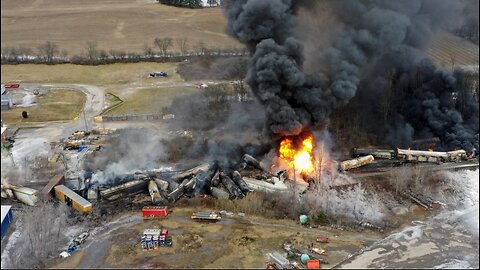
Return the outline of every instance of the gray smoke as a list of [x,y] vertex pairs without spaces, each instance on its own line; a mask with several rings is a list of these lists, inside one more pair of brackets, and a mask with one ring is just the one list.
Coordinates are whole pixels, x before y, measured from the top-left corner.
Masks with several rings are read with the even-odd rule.
[[[378,99],[384,95],[385,76],[392,68],[396,71],[394,76],[414,80],[418,85],[407,85],[414,94],[402,96],[404,103],[412,104],[414,113],[402,111],[392,111],[387,130],[402,133],[398,136],[387,136],[395,141],[410,141],[409,137],[428,132],[439,137],[447,147],[470,147],[478,143],[475,139],[475,130],[466,127],[463,121],[464,115],[457,110],[451,94],[455,91],[455,79],[451,73],[443,70],[423,59],[423,50],[428,47],[432,37],[438,29],[456,29],[461,22],[458,16],[463,8],[463,2],[445,0],[373,1],[344,0],[338,1],[244,0],[228,2],[226,6],[228,21],[227,32],[246,45],[252,53],[246,79],[256,97],[266,108],[268,132],[275,136],[296,135],[305,129],[316,129],[326,127],[331,110],[344,106],[353,99],[357,102],[372,102],[364,105],[373,108],[362,113],[372,121],[378,114]],[[334,39],[328,42],[319,42],[319,49],[312,48],[315,38],[303,32],[302,23],[318,22],[313,20],[298,21],[295,15],[299,10],[312,16],[322,16],[322,11],[335,14],[334,22],[340,25],[325,36]],[[316,54],[307,56],[310,75],[304,72],[304,42],[310,47],[305,51]],[[425,72],[429,75],[421,77],[423,82],[404,73]],[[419,128],[420,121],[425,124],[427,128]],[[316,28],[309,25],[306,31]],[[395,119],[403,119],[399,124]],[[330,45],[325,50],[325,43]]]

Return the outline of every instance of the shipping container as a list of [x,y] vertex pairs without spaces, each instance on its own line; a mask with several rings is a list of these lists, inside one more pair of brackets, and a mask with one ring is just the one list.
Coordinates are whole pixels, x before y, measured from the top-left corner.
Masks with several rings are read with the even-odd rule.
[[59,185],[54,187],[55,193],[55,197],[69,206],[83,213],[87,213],[91,211],[92,211],[93,205],[88,201],[70,189],[63,185]]
[[145,217],[166,217],[168,214],[168,207],[166,206],[147,206],[142,208],[142,216]]
[[1,208],[1,235],[2,239],[3,237],[7,231],[13,218],[13,212],[11,206],[7,205],[2,205]]
[[12,187],[13,192],[16,198],[27,205],[34,206],[39,199],[38,195],[38,191],[34,189],[25,187]]
[[57,175],[51,179],[45,187],[44,187],[40,193],[43,200],[49,200],[53,199],[54,195],[53,188],[58,185],[64,185],[65,183],[65,177],[62,175]]

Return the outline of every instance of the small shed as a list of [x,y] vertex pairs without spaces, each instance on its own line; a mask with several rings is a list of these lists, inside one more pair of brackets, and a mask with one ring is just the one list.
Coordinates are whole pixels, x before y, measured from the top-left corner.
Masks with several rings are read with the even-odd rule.
[[3,238],[4,235],[7,231],[13,218],[13,213],[12,209],[10,205],[2,205],[1,208],[1,237]]
[[1,95],[1,110],[9,110],[13,105],[12,99],[11,99],[10,95],[6,94],[2,94],[4,95]]

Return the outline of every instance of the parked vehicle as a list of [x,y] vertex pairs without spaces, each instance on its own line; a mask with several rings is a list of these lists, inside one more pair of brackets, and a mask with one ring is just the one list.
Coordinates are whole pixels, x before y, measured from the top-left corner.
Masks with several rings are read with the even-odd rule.
[[62,252],[58,255],[62,258],[66,258],[70,256],[71,256],[71,254],[65,251]]
[[161,72],[156,72],[150,73],[150,77],[168,77],[168,74],[166,72],[160,71]]
[[172,238],[173,237],[169,236],[167,237],[166,238],[166,246],[171,247],[172,245]]
[[72,253],[77,249],[77,246],[75,242],[73,240],[72,243],[71,242],[67,249],[67,252],[71,254]]
[[75,238],[74,242],[78,245],[79,245],[85,242],[86,238],[90,235],[89,234],[88,232],[85,232],[81,234],[76,238]]

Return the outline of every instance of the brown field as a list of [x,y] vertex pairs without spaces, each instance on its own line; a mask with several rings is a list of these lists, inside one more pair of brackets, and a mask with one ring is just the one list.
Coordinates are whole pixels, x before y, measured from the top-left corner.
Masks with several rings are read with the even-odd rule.
[[[115,0],[107,1],[85,0],[80,1],[66,0],[51,0],[47,1],[39,0],[3,0],[1,4],[1,31],[2,47],[11,46],[23,46],[31,48],[35,51],[38,45],[47,41],[52,41],[58,44],[60,50],[67,50],[70,56],[84,52],[88,41],[97,41],[98,49],[127,51],[132,52],[143,52],[146,43],[153,48],[153,38],[158,37],[169,37],[174,39],[186,37],[188,41],[188,46],[192,51],[201,41],[208,47],[222,48],[241,47],[239,43],[225,34],[226,21],[220,8],[188,9],[168,6],[145,0]],[[174,41],[173,50],[178,50]]]
[[[36,103],[38,104],[30,107],[16,107],[7,111],[2,111],[2,121],[8,124],[14,124],[22,122],[37,122],[52,121],[71,120],[78,116],[82,110],[86,99],[85,94],[80,91],[61,89],[59,90],[49,90],[46,95],[37,97]],[[26,119],[22,119],[22,111],[27,111],[30,116]]]
[[439,32],[434,38],[430,46],[427,51],[427,55],[440,65],[446,68],[452,68],[452,65],[461,66],[479,65],[479,47],[475,44],[467,40],[447,32]]

